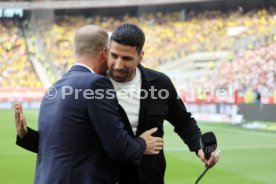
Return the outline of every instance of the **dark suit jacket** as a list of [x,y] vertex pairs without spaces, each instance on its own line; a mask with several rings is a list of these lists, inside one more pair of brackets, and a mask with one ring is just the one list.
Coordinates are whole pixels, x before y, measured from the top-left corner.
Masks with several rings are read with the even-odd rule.
[[[111,82],[105,77],[92,73],[84,67],[76,65],[57,82],[53,86],[56,90],[57,94],[55,98],[49,98],[45,95],[42,101],[40,109],[38,122],[39,126],[39,142],[36,167],[35,180],[35,184],[80,184],[114,184],[118,181],[117,164],[118,161],[126,161],[134,163],[138,163],[141,159],[146,145],[144,141],[140,138],[135,139],[128,135],[127,131],[123,129],[123,124],[119,118],[118,105],[114,90],[111,92],[106,90],[113,89]],[[67,85],[74,90],[78,89],[83,91],[89,89],[93,90],[94,94],[89,95],[90,99],[84,98],[84,93],[80,92],[79,94],[63,95],[69,92]]]
[[[164,133],[163,126],[164,120],[166,120],[174,126],[174,130],[188,146],[191,151],[197,152],[200,148],[199,140],[201,136],[201,132],[195,120],[191,117],[191,113],[187,112],[185,106],[180,98],[177,94],[176,90],[169,77],[162,73],[152,70],[142,67],[144,66],[139,65],[142,77],[142,90],[148,91],[148,94],[151,94],[150,89],[153,88],[159,90],[157,91],[164,90],[168,91],[168,95],[167,99],[164,91],[162,96],[158,97],[158,92],[156,92],[154,96],[156,99],[151,97],[151,95],[144,99],[141,99],[140,104],[139,120],[137,130],[136,136],[138,136],[146,130],[154,127],[158,127],[158,131],[153,135],[156,136],[163,137]],[[166,163],[163,150],[160,154],[154,156],[150,156],[144,155],[142,160],[139,166],[139,178],[141,184],[164,184],[164,176],[166,167]],[[145,94],[141,94],[142,98]]]
[[[156,93],[156,99],[152,99],[150,95],[147,98],[141,99],[138,126],[136,135],[134,135],[126,115],[123,109],[119,110],[126,129],[131,136],[138,136],[145,131],[154,127],[158,127],[158,130],[155,134],[155,136],[163,137],[164,132],[163,129],[163,124],[164,120],[168,121],[175,127],[175,131],[188,146],[191,151],[197,152],[200,148],[199,141],[201,134],[196,122],[187,111],[182,101],[177,95],[176,91],[170,79],[165,74],[145,68],[140,64],[139,67],[142,77],[142,89],[148,91],[152,86],[155,89],[168,89],[169,95],[167,99],[158,98]],[[142,160],[139,166],[127,163],[120,163],[120,179],[122,184],[134,184],[138,183],[143,184],[164,184],[164,176],[166,167],[166,163],[163,150],[159,155],[153,156],[148,156],[144,155]],[[29,130],[23,141],[21,139],[17,139],[17,144],[27,149],[36,151],[37,147],[37,141],[39,137],[38,132],[31,130]],[[140,95],[144,97],[144,94]]]

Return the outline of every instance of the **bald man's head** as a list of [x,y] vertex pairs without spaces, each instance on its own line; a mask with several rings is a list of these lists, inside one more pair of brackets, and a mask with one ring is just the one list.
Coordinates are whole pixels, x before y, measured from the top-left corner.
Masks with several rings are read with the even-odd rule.
[[97,56],[102,49],[106,48],[108,43],[108,34],[106,31],[99,27],[94,25],[88,25],[81,27],[76,33],[74,39],[74,51],[75,55],[77,58],[84,57],[93,57]]

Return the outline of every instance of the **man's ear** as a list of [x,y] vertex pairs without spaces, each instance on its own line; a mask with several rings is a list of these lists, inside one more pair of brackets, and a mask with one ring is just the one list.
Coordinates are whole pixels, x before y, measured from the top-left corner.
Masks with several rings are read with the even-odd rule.
[[139,63],[141,63],[143,59],[144,55],[144,51],[142,50],[139,56]]
[[105,47],[104,49],[103,47],[102,54],[103,59],[107,60],[108,54],[108,48]]

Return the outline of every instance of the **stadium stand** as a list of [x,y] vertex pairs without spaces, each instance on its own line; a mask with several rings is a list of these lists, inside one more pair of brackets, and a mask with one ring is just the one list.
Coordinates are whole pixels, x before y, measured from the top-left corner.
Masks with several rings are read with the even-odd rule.
[[[100,16],[84,18],[83,16],[74,16],[58,17],[52,27],[44,33],[44,40],[48,49],[51,54],[52,61],[60,68],[65,68],[73,63],[71,50],[72,46],[72,39],[75,28],[88,23],[99,25],[111,32],[119,24],[126,22],[130,22],[135,23],[142,27],[147,36],[145,48],[146,54],[144,60],[144,64],[149,67],[153,68],[163,63],[171,61],[185,56],[194,52],[203,51],[228,50],[235,49],[235,45],[242,39],[254,36],[255,40],[271,33],[275,27],[276,21],[273,17],[276,10],[272,8],[268,10],[264,9],[251,11],[246,13],[240,11],[224,12],[220,11],[190,12],[184,21],[181,17],[181,12],[170,13],[166,14],[161,13],[149,14],[144,14],[137,17],[125,16],[117,18]],[[231,35],[230,31],[235,29],[242,28],[242,33],[235,35]],[[248,43],[247,47],[251,47]]]
[[237,89],[241,96],[245,96],[243,102],[248,103],[254,103],[255,95],[256,91],[260,92],[263,96],[272,96],[276,88],[276,63],[275,65],[276,55],[275,51],[276,47],[276,43],[251,50],[243,50],[238,53],[234,58],[220,62],[213,70],[213,73],[211,74],[194,79],[186,80],[183,85],[184,85],[183,89],[193,89],[198,92],[198,95],[200,95],[203,89],[226,89],[227,91]]
[[36,73],[34,71],[31,63],[28,58],[26,45],[25,40],[19,25],[19,22],[15,20],[0,20],[0,30],[1,28],[0,36],[1,40],[0,45],[0,66],[1,64],[0,71],[1,74],[0,79],[0,87],[41,87],[41,84],[37,77]]
[[[225,61],[217,62],[209,59],[204,63],[197,63],[194,68],[198,66],[207,67],[211,73],[195,78],[189,78],[182,83],[186,87],[195,89],[200,92],[204,88],[212,86],[215,89],[223,88],[223,89],[238,85],[238,89],[241,95],[245,94],[247,90],[257,90],[264,96],[273,96],[275,89],[275,57],[273,51],[275,45],[276,39],[275,35],[276,31],[276,8],[270,7],[244,10],[240,6],[238,9],[225,11],[221,10],[185,11],[181,10],[170,12],[155,11],[151,13],[140,13],[136,16],[126,13],[122,13],[116,16],[110,16],[98,13],[81,15],[77,13],[73,15],[64,13],[57,14],[52,21],[46,19],[38,20],[34,25],[31,20],[25,19],[23,24],[26,38],[23,37],[22,29],[19,25],[20,21],[14,20],[10,29],[16,30],[16,38],[4,36],[2,39],[11,40],[16,40],[17,47],[13,47],[13,52],[21,52],[12,56],[21,56],[20,59],[25,61],[11,68],[19,74],[13,74],[7,65],[12,62],[2,62],[1,72],[3,73],[0,80],[1,86],[21,86],[34,87],[47,86],[39,81],[38,76],[28,56],[31,55],[41,62],[43,67],[46,68],[49,79],[52,82],[59,78],[74,62],[74,58],[72,50],[73,36],[76,29],[81,26],[87,24],[95,24],[100,26],[110,32],[117,26],[123,23],[128,22],[137,24],[144,30],[146,35],[145,54],[143,64],[147,67],[155,69],[157,66],[172,62],[176,60],[183,60],[183,66],[187,65],[182,58],[190,56],[195,53],[200,56],[202,52],[212,53],[218,51],[230,51],[234,53]],[[1,44],[2,61],[6,61],[7,55],[12,55],[4,48],[14,43]],[[27,44],[28,48],[26,48],[25,40],[31,40],[31,44]],[[39,51],[36,49],[42,45],[45,50]],[[13,80],[18,77],[21,80]],[[39,34],[35,33],[37,30]]]

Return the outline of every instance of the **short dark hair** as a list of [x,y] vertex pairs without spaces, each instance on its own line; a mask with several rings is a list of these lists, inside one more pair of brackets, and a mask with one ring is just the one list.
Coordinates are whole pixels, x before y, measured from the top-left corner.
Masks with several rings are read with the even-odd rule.
[[136,25],[127,23],[119,26],[115,29],[111,35],[110,40],[110,44],[113,40],[114,41],[120,44],[134,47],[135,46],[138,53],[141,53],[142,50],[145,42],[145,35],[141,28],[140,28]]

